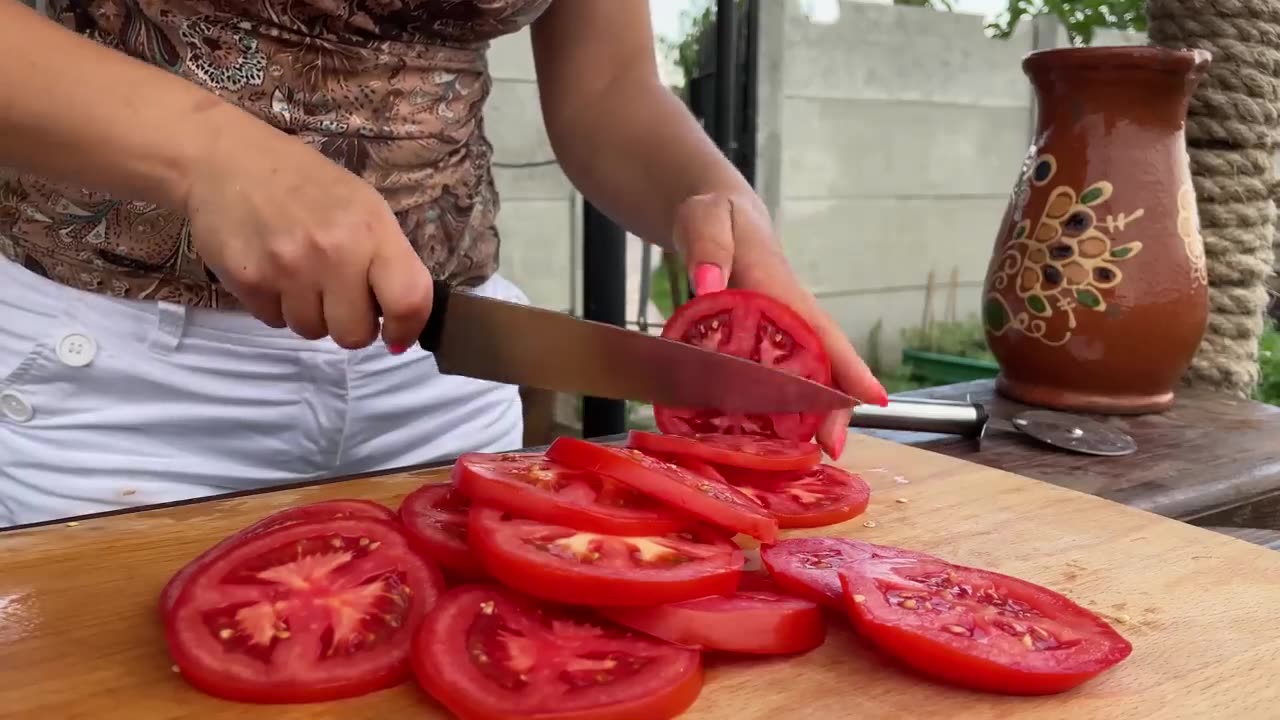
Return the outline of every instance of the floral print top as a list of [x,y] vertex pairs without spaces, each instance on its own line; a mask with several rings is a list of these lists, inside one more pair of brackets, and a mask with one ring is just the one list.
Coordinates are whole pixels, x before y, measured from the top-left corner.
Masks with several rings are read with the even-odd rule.
[[[489,40],[522,29],[543,12],[552,0],[51,0],[49,16],[75,32],[195,82],[280,129],[295,134],[378,189],[389,202],[407,236],[435,277],[463,285],[479,284],[497,269],[499,240],[494,219],[499,206],[490,167],[492,148],[484,133],[482,108],[492,86],[485,56]],[[43,276],[80,289],[126,298],[159,300],[200,307],[231,309],[238,305],[192,248],[186,218],[164,209],[0,168],[0,253]]]

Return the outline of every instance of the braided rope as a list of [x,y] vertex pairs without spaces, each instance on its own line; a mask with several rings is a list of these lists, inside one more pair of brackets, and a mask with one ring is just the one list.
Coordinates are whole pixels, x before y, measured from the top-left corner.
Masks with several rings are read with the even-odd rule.
[[1210,316],[1206,335],[1184,380],[1188,383],[1246,397],[1258,383],[1258,344],[1268,304],[1267,282],[1274,276],[1277,241],[1275,197],[1279,188],[1272,155],[1280,140],[1280,0],[1147,0],[1148,34],[1152,45],[1209,50],[1214,58],[1189,104],[1186,132],[1208,269]]

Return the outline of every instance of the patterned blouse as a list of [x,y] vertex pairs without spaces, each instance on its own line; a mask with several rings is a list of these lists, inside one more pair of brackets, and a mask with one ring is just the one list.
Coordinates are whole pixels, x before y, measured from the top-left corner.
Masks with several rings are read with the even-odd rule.
[[[494,220],[499,205],[490,167],[492,148],[484,133],[482,110],[492,85],[485,54],[490,40],[528,26],[553,0],[52,0],[49,16],[80,34],[193,81],[278,128],[298,136],[378,189],[394,209],[402,228],[434,276],[465,285],[479,284],[497,269],[499,239]],[[186,218],[149,204],[103,194],[0,168],[0,253],[33,271],[74,288],[122,297],[228,309],[238,305],[192,248]]]

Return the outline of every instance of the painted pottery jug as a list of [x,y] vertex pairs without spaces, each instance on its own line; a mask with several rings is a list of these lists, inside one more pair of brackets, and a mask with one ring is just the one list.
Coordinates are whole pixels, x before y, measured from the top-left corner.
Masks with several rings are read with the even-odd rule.
[[1024,58],[1023,69],[1034,87],[1038,111],[1036,131],[998,232],[983,291],[983,318],[987,341],[1000,366],[997,392],[1029,405],[1101,414],[1135,414],[1162,411],[1172,405],[1174,388],[1189,365],[1206,329],[1208,312],[1206,263],[1183,128],[1190,96],[1210,61],[1208,52],[1147,47],[1095,47],[1035,51]]

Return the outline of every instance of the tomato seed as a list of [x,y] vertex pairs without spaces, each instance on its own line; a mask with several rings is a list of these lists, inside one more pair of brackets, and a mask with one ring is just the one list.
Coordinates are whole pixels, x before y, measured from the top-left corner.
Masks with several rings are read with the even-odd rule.
[[368,546],[371,542],[369,538],[363,537],[359,539],[359,545],[363,547]]
[[897,498],[896,501],[897,503],[902,504],[908,503],[908,499],[906,498]]
[[218,633],[219,638],[225,640],[232,638],[235,634],[234,630],[227,628],[222,628]]
[[376,541],[369,544],[368,549],[371,551],[377,550],[381,543]]
[[1029,649],[1034,649],[1034,643],[1032,639],[1030,634],[1024,634],[1021,638],[1023,644]]
[[858,604],[862,604],[866,601],[866,597],[856,593],[853,597],[854,602]]
[[64,525],[67,527],[75,527],[79,525],[81,523],[77,522],[72,521],[74,522],[69,522]]
[[480,604],[480,609],[481,613],[485,615],[492,615],[495,611],[495,603],[492,601],[486,601]]
[[901,602],[901,607],[909,610],[913,610],[917,608],[918,604],[915,599],[906,599]]
[[1043,641],[1049,640],[1051,636],[1048,632],[1037,626],[1033,626],[1030,631],[1035,634],[1036,638],[1037,638]]
[[863,526],[867,528],[873,528],[877,527],[877,522],[869,520],[865,522],[864,521]]
[[291,633],[287,630],[277,630],[275,633],[275,637],[282,640],[291,638]]
[[952,634],[957,635],[968,635],[970,634],[968,630],[962,626],[956,625],[944,625],[943,629]]

